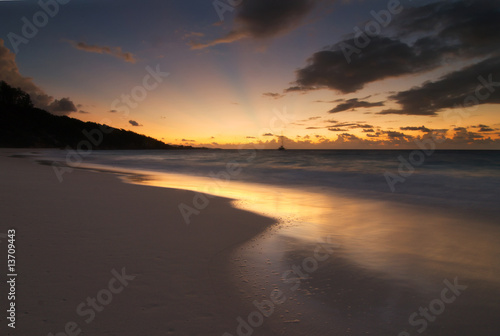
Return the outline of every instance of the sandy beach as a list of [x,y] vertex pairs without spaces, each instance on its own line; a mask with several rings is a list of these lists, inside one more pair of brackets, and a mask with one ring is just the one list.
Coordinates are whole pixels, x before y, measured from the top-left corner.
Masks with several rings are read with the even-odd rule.
[[[215,190],[219,196],[206,196],[208,203],[186,221],[179,209],[180,204],[193,205],[197,189],[211,181],[200,177],[177,174],[137,175],[118,169],[85,168],[68,172],[60,183],[52,166],[43,160],[43,151],[3,149],[0,156],[1,176],[1,250],[7,255],[8,230],[15,229],[15,301],[15,329],[7,328],[7,335],[75,336],[80,335],[244,335],[418,335],[493,335],[500,327],[497,319],[500,269],[498,265],[500,229],[491,213],[477,213],[475,208],[450,211],[446,208],[366,198],[347,194],[318,194],[297,189],[235,182]],[[12,280],[3,272],[3,281]]]
[[[80,329],[82,335],[218,335],[233,328],[235,315],[230,312],[246,311],[244,305],[233,290],[228,270],[230,253],[239,245],[273,224],[273,220],[233,208],[227,199],[213,198],[201,217],[197,215],[189,226],[185,224],[178,209],[178,203],[191,201],[194,193],[187,191],[124,184],[114,175],[77,170],[67,175],[63,183],[59,183],[51,167],[40,165],[28,159],[6,157],[9,151],[3,151],[0,164],[2,168],[0,212],[2,216],[2,233],[14,227],[16,231],[17,290],[16,301],[16,330],[7,331],[9,335],[64,335],[77,335]],[[88,297],[97,299],[95,308],[87,302]],[[118,274],[123,278],[110,282]],[[108,297],[112,289],[118,292]]]

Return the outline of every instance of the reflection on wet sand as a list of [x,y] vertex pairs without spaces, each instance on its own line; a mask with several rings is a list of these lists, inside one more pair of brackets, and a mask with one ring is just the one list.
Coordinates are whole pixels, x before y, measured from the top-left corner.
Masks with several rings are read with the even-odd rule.
[[[198,191],[234,199],[235,206],[276,218],[289,224],[280,228],[278,236],[290,237],[304,243],[311,243],[328,236],[335,237],[335,242],[342,246],[343,256],[364,268],[386,274],[388,277],[420,282],[420,286],[425,284],[427,276],[459,273],[463,276],[496,282],[500,275],[500,228],[493,223],[481,222],[481,218],[436,209],[365,198],[280,187],[232,181],[228,182],[201,177],[178,174],[158,174],[133,182],[149,185]],[[273,249],[274,244],[269,244],[268,248]]]
[[[467,283],[468,292],[449,309],[453,313],[440,318],[440,324],[429,325],[429,330],[439,334],[441,329],[465,335],[473,330],[488,332],[498,324],[493,316],[499,311],[493,298],[500,292],[499,278],[500,274],[500,227],[488,220],[463,211],[453,211],[420,205],[411,205],[339,194],[322,190],[305,190],[231,181],[225,182],[208,178],[174,174],[153,174],[147,178],[130,182],[162,187],[185,189],[234,199],[234,206],[276,218],[278,224],[237,250],[234,256],[234,274],[241,288],[242,298],[250,301],[267,299],[276,290],[282,291],[287,298],[269,319],[269,324],[274,331],[300,335],[305,330],[351,334],[380,333],[415,334],[416,327],[409,322],[412,313],[439,296],[445,281]],[[333,249],[328,258],[311,262],[319,245]],[[484,312],[479,317],[470,315],[470,309]],[[300,323],[300,327],[290,327],[288,323]],[[413,323],[417,323],[420,316],[414,317]]]

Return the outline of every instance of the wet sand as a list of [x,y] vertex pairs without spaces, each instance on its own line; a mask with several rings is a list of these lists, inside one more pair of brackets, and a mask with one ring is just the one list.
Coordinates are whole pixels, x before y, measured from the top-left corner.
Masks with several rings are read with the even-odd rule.
[[[232,327],[235,312],[245,310],[236,292],[231,292],[228,254],[236,247],[274,223],[271,219],[233,208],[228,199],[210,198],[210,204],[197,216],[193,216],[191,224],[186,226],[178,208],[179,203],[192,203],[194,192],[125,184],[114,175],[78,170],[66,175],[63,183],[59,182],[50,166],[40,165],[28,159],[6,157],[10,152],[4,150],[0,158],[2,173],[0,177],[1,194],[0,209],[2,216],[0,232],[6,233],[7,229],[15,228],[17,249],[16,329],[8,328],[5,316],[1,327],[7,335],[62,335],[65,330],[84,335],[219,335]],[[2,309],[7,307],[6,293],[2,290]],[[7,255],[5,241],[0,243],[3,256]]]
[[[465,209],[423,205],[426,202],[395,202],[344,195],[232,182],[211,189],[217,196],[186,225],[178,209],[180,203],[192,205],[198,190],[205,190],[212,180],[180,175],[122,174],[122,178],[137,185],[123,184],[112,174],[75,170],[60,184],[49,166],[39,166],[29,160],[0,158],[6,174],[2,175],[2,212],[8,215],[10,225],[19,229],[19,241],[29,247],[19,250],[19,265],[25,265],[25,280],[20,279],[20,300],[26,308],[19,316],[19,327],[44,334],[62,331],[67,321],[76,321],[84,334],[101,335],[363,335],[495,335],[500,330],[498,297],[500,293],[500,229],[491,213],[481,214]],[[89,323],[75,310],[77,306],[106,287],[114,271],[123,268],[135,279]],[[235,209],[234,205],[252,212]]]

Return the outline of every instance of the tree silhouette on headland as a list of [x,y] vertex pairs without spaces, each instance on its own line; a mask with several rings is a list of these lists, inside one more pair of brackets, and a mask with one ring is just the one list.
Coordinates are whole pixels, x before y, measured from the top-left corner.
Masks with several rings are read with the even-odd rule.
[[20,89],[11,87],[4,81],[0,81],[0,107],[13,107],[18,106],[16,107],[30,108],[34,106],[29,95]]
[[192,149],[192,146],[175,146],[166,144],[153,138],[123,129],[118,129],[96,123],[83,121],[65,116],[57,116],[43,110],[34,107],[29,95],[25,92],[18,88],[13,88],[4,81],[0,81],[0,147],[7,148],[75,148],[83,141],[89,141],[85,135],[95,130],[106,129],[101,142],[95,145],[92,149]]

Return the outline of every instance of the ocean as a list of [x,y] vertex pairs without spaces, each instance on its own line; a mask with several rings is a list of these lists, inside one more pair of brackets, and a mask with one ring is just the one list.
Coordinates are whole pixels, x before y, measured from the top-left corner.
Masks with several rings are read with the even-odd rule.
[[[306,190],[320,190],[324,193],[348,192],[399,200],[403,197],[413,197],[422,201],[439,202],[486,208],[495,208],[499,203],[496,198],[500,185],[500,151],[490,151],[442,150],[429,153],[421,150],[292,150],[283,151],[242,149],[244,150],[183,150],[169,151],[153,150],[131,151],[95,151],[88,155],[80,154],[77,159],[63,151],[57,150],[43,152],[49,159],[61,162],[76,162],[78,166],[98,165],[130,170],[138,170],[153,173],[170,173],[209,178],[219,184],[227,181],[263,184]],[[232,167],[232,172],[228,172],[228,165]]]
[[[290,300],[282,305],[290,314],[289,321],[302,321],[300,328],[319,334],[331,330],[332,324],[343,325],[355,335],[377,330],[374,334],[413,335],[424,329],[439,334],[441,329],[456,330],[456,336],[469,333],[488,334],[492,324],[498,327],[500,283],[500,200],[500,151],[350,150],[245,150],[95,151],[87,155],[56,150],[43,151],[39,159],[89,169],[116,171],[126,182],[163,187],[186,189],[198,192],[190,204],[178,204],[185,221],[179,225],[193,225],[194,219],[210,206],[210,195],[231,198],[234,206],[275,218],[278,224],[239,250],[236,263],[244,260],[254,266],[240,265],[234,276],[245,280],[258,297],[266,297],[274,289],[282,289]],[[452,306],[453,315],[442,318],[439,324],[430,318],[424,323],[411,314],[421,306],[438,299],[443,285],[454,281],[467,286],[465,296]],[[329,246],[333,255],[326,259],[316,258],[318,246]],[[298,265],[309,271],[293,279],[283,275]],[[351,277],[354,288],[335,288],[336,279]],[[343,316],[347,305],[359,314],[332,321],[332,316]],[[328,322],[308,324],[309,318]],[[471,315],[471,309],[482,312],[480,317]],[[373,290],[381,295],[378,301],[373,299]],[[346,295],[354,289],[360,293]]]

